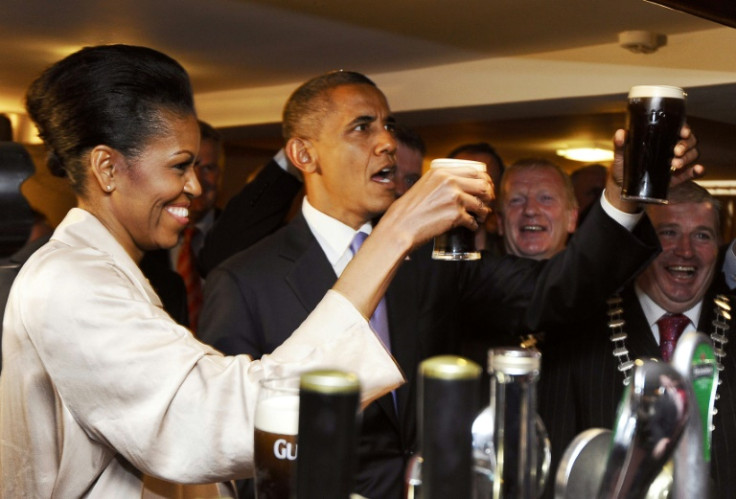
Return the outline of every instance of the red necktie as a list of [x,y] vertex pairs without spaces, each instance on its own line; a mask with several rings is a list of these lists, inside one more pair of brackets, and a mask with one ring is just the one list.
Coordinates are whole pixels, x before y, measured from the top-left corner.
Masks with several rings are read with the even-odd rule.
[[669,362],[674,351],[677,342],[680,336],[690,322],[689,318],[682,314],[668,314],[661,317],[657,322],[659,327],[660,339],[660,347],[662,358],[665,362]]
[[192,239],[198,230],[194,227],[187,227],[183,233],[183,239],[177,261],[177,271],[182,277],[185,284],[187,296],[187,304],[189,317],[190,329],[196,333],[198,319],[202,304],[203,298],[202,292],[201,279],[195,263],[196,261],[194,253],[192,249]]

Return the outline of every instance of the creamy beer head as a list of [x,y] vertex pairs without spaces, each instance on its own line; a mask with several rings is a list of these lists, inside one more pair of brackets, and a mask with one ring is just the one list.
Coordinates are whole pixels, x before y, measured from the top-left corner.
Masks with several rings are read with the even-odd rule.
[[296,435],[298,431],[299,399],[298,395],[282,395],[261,400],[257,406],[254,426],[261,431],[285,435]]
[[657,85],[639,85],[631,88],[628,96],[629,99],[636,98],[663,98],[684,99],[686,95],[683,89],[675,86]]
[[477,161],[458,159],[452,158],[439,158],[431,161],[430,168],[464,167],[469,167],[474,168],[479,171],[486,171],[486,167],[485,163]]

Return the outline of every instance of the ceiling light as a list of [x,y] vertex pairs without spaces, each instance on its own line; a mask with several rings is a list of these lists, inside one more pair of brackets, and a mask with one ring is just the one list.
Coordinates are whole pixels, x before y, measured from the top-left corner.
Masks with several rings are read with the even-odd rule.
[[596,147],[582,147],[578,148],[557,149],[556,154],[570,160],[590,163],[597,162],[603,162],[612,161],[614,156],[613,151]]

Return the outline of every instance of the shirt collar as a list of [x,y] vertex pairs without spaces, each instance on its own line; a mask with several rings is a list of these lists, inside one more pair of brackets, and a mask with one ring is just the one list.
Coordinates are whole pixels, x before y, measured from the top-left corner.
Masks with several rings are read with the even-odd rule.
[[[639,286],[635,284],[635,291],[650,328],[653,328],[661,317],[669,312],[654,302]],[[702,307],[703,300],[701,300],[690,309],[682,313],[689,318],[692,324],[685,329],[687,330],[691,328],[697,329]]]
[[371,222],[369,222],[360,227],[357,231],[336,219],[318,210],[311,205],[305,195],[302,204],[302,210],[306,221],[310,229],[318,241],[331,265],[334,265],[349,249],[349,247],[356,233],[360,231],[370,234],[372,230]]

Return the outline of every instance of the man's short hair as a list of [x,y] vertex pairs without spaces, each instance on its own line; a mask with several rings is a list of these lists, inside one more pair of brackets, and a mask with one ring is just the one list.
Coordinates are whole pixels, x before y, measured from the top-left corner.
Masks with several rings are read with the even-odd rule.
[[499,200],[500,206],[503,206],[505,186],[512,173],[521,171],[538,170],[548,169],[554,171],[562,181],[565,194],[566,201],[570,209],[578,208],[578,204],[570,176],[557,164],[549,160],[542,158],[525,158],[515,162],[506,169],[501,179],[499,193]]
[[500,176],[504,173],[506,167],[501,157],[489,143],[485,142],[480,142],[476,143],[470,143],[461,145],[452,150],[448,155],[449,158],[454,158],[462,153],[479,154],[488,154],[493,158],[498,166]]
[[412,129],[402,124],[395,124],[395,137],[397,141],[414,150],[420,153],[423,158],[426,154],[426,144],[420,135]]
[[694,204],[709,203],[713,206],[715,229],[720,240],[720,220],[721,202],[706,189],[692,180],[688,180],[669,188],[668,195],[668,204],[696,203]]
[[282,133],[285,140],[295,137],[311,138],[319,128],[320,119],[329,108],[328,91],[344,85],[369,85],[377,88],[376,84],[363,74],[357,72],[340,70],[330,72],[313,78],[302,84],[291,94],[284,107],[282,119]]

